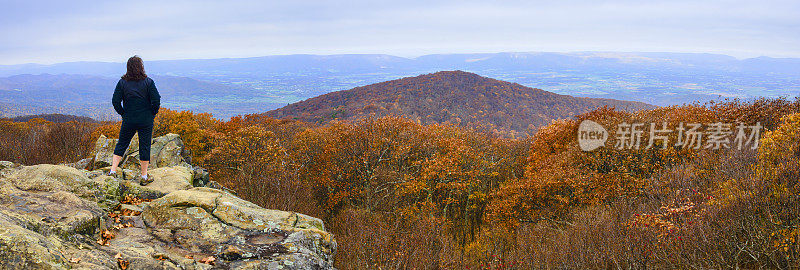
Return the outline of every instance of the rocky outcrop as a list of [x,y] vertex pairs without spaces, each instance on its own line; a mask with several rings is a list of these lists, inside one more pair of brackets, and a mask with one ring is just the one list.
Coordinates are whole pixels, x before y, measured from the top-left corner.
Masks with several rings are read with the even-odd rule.
[[[186,159],[182,154],[183,144],[178,134],[170,133],[166,135],[154,138],[151,140],[150,167],[155,168],[189,164],[184,160]],[[112,139],[106,138],[103,134],[96,142],[92,164],[97,168],[108,166],[111,164],[114,149],[116,145],[117,139]],[[139,146],[138,134],[135,134],[130,143],[123,157],[123,163],[122,167],[128,168],[133,170],[138,169],[139,155]]]
[[[93,157],[83,162],[88,168],[81,168],[81,163],[58,165],[45,164],[29,166],[0,161],[0,269],[309,269],[331,269],[336,246],[333,236],[325,231],[324,224],[320,219],[297,213],[266,209],[244,200],[227,191],[208,187],[219,185],[208,181],[208,174],[202,168],[190,165],[181,155],[182,143],[177,135],[171,134],[153,139],[161,145],[150,161],[157,164],[150,172],[155,181],[143,186],[128,180],[106,176],[107,167],[97,167],[109,160],[115,140],[101,137]],[[128,173],[137,173],[138,168],[127,166]]]

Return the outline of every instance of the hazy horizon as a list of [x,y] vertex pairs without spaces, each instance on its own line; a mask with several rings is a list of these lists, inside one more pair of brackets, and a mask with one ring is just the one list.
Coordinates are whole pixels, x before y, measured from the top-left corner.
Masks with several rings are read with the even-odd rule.
[[91,1],[7,1],[0,13],[0,35],[5,39],[0,44],[0,65],[34,63],[47,64],[81,61],[121,62],[135,53],[149,60],[239,58],[275,55],[309,54],[318,55],[354,54],[383,54],[407,57],[434,54],[513,52],[583,52],[587,51],[705,53],[730,55],[741,59],[761,56],[800,58],[800,36],[796,31],[800,25],[800,2],[776,0],[753,3],[746,1],[669,1],[641,3],[636,1],[618,0],[601,2],[578,0],[553,3],[540,1],[501,1],[489,3],[481,1],[412,1],[408,2],[354,1],[332,3],[324,1],[289,2],[240,0],[221,3],[184,1],[95,2]]
[[[681,52],[659,51],[562,51],[499,51],[495,52],[465,52],[443,53],[436,53],[419,55],[407,56],[382,53],[353,53],[331,54],[298,53],[288,54],[259,55],[236,57],[219,57],[197,58],[154,59],[148,59],[141,55],[145,62],[154,61],[171,61],[194,60],[209,60],[232,59],[243,59],[282,56],[297,56],[301,55],[320,56],[359,55],[380,55],[396,57],[412,60],[416,59],[420,57],[435,55],[458,55],[491,54],[515,53],[524,54],[560,54],[569,55],[599,53],[604,53],[624,55],[628,54],[632,55],[643,54],[677,54],[700,55],[715,55],[732,57],[738,60],[750,59],[764,57],[779,59],[800,59],[800,56],[796,57],[778,57],[763,55],[758,55],[747,57],[739,57],[732,55],[720,53],[696,52]],[[94,62],[103,63],[125,63],[131,55],[127,55],[117,60],[111,60],[107,61],[99,60],[90,60],[92,59],[48,63],[34,62],[29,62],[13,64],[0,64],[0,66],[35,65],[50,65],[68,63]]]

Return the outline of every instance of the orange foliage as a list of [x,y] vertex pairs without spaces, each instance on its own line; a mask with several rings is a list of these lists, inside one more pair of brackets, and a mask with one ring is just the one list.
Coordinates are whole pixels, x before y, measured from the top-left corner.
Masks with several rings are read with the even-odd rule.
[[190,111],[182,111],[178,112],[170,109],[161,108],[154,121],[153,133],[152,137],[156,137],[171,133],[175,133],[180,135],[185,146],[190,150],[192,159],[195,163],[202,164],[204,156],[208,154],[213,147],[213,139],[215,135],[215,127],[223,121],[212,118],[211,113],[194,113]]
[[[380,87],[403,86],[407,90],[388,93],[389,100],[372,99],[363,109],[382,117],[352,117],[355,96],[338,93],[335,99],[342,104],[327,111],[335,119],[322,126],[291,120],[277,120],[258,113],[234,117],[227,121],[216,120],[209,115],[163,109],[156,118],[155,137],[170,132],[180,134],[189,150],[211,172],[211,178],[261,206],[321,216],[341,243],[336,265],[341,268],[467,268],[476,269],[589,268],[796,268],[798,256],[798,160],[800,133],[800,101],[769,99],[675,106],[629,113],[605,106],[561,121],[561,114],[547,115],[529,123],[503,122],[526,114],[512,110],[498,111],[486,104],[473,104],[464,109],[436,105],[433,97],[418,100],[427,110],[409,110],[396,101],[427,91],[448,91],[431,86],[440,75],[431,75],[417,83],[395,81]],[[766,129],[759,149],[711,149],[676,146],[677,131],[666,137],[670,143],[656,143],[653,148],[615,149],[613,135],[603,148],[590,152],[581,151],[576,140],[579,124],[586,119],[597,122],[613,133],[620,123],[667,123],[672,129],[681,123],[760,122]],[[101,133],[112,137],[119,123],[97,123],[88,131],[35,119],[20,124],[0,120],[0,139],[13,143],[0,147],[0,159],[23,153],[18,150],[40,143],[66,148],[71,142],[43,140],[42,134],[60,134],[74,130],[95,139]],[[514,86],[476,83],[483,97],[509,95]],[[529,139],[509,139],[508,131],[538,126],[540,120],[550,122]],[[650,135],[644,133],[641,139],[646,146]],[[33,150],[27,152],[28,160],[34,160]],[[505,100],[502,107],[516,106]],[[707,258],[697,254],[716,254]]]

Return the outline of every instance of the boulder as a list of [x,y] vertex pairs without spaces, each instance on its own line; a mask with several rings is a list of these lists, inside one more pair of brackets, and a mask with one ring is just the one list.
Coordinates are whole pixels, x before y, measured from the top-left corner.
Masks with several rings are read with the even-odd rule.
[[[157,224],[163,221],[160,214],[168,212],[173,208],[191,206],[206,210],[217,219],[226,224],[243,230],[262,231],[274,229],[280,229],[286,231],[305,229],[316,229],[324,232],[324,225],[320,219],[297,213],[276,210],[266,209],[228,193],[217,189],[199,187],[194,189],[176,191],[151,202],[145,210],[145,219]],[[168,221],[175,220],[171,217],[166,216]]]
[[192,188],[193,177],[194,173],[189,167],[179,166],[172,167],[162,167],[151,170],[148,170],[150,175],[153,177],[153,181],[145,186],[147,188],[165,193],[169,193],[173,191],[184,190]]
[[0,161],[0,177],[3,177],[12,173],[21,167],[21,165],[13,163],[14,162],[8,161]]
[[121,194],[120,191],[120,181],[112,177],[104,175],[100,172],[91,172],[62,165],[41,164],[30,166],[22,166],[5,177],[0,179],[0,183],[4,182],[15,189],[36,193],[47,192],[51,193],[61,191],[68,192],[78,197],[92,201],[103,206],[107,206],[109,202],[117,200]]
[[[168,167],[180,165],[184,166],[191,167],[183,155],[183,143],[178,134],[170,133],[152,139],[151,144],[150,162],[149,169],[153,169],[163,167]],[[111,139],[101,135],[96,142],[92,156],[93,160],[91,169],[97,169],[109,166],[112,164],[113,152],[118,139]],[[123,157],[122,163],[120,167],[138,172],[139,166],[138,132],[132,139]]]
[[115,185],[116,183],[105,181],[98,181],[88,178],[88,171],[76,169],[68,166],[47,164],[41,164],[30,166],[24,166],[5,177],[5,180],[15,188],[23,191],[38,192],[51,192],[64,191],[69,192],[83,198],[97,202],[102,201],[109,196],[115,197],[113,193],[117,192]]
[[0,211],[0,266],[4,269],[66,269],[63,258],[56,253],[50,251],[63,245],[59,239],[50,239],[43,235],[22,226],[16,221],[6,215]]
[[75,191],[83,184],[89,182],[89,178],[81,171],[71,167],[46,164],[39,164],[41,165],[27,166],[17,171],[8,177],[11,183],[21,190],[28,191]]
[[193,169],[193,180],[192,182],[193,186],[198,187],[202,187],[207,186],[210,182],[210,176],[207,170],[199,166],[193,166],[192,171]]
[[90,169],[100,168],[108,166],[111,166],[112,162],[114,148],[118,139],[108,139],[105,135],[101,135],[95,143],[95,146],[93,152],[93,161]]
[[105,213],[98,203],[92,200],[93,196],[81,197],[74,193],[89,194],[94,193],[86,188],[92,181],[75,169],[67,166],[44,165],[27,166],[8,177],[0,178],[0,269],[69,269],[68,259],[65,254],[79,253],[81,245],[88,245],[94,241],[94,236],[99,229]]
[[[188,167],[178,166],[166,167],[147,170],[151,177],[153,177],[153,182],[143,186],[137,182],[124,180],[120,182],[120,197],[129,194],[146,199],[154,199],[159,198],[173,191],[182,190],[193,188],[192,182],[193,180],[193,171]],[[126,179],[132,179],[133,173],[126,172]]]
[[[153,139],[151,146],[151,165],[155,165],[154,168],[166,167],[180,165],[188,166],[188,163],[182,154],[184,146],[183,143],[178,134],[170,133]],[[137,149],[136,163],[138,166],[138,140],[135,148]]]
[[61,164],[59,165],[63,165],[71,167],[78,169],[86,169],[90,167],[92,160],[92,158],[85,158],[73,163]]
[[71,239],[82,234],[93,234],[99,225],[103,212],[99,206],[95,203],[79,197],[72,193],[63,191],[49,192],[27,192],[6,186],[2,190],[4,198],[0,202],[3,207],[0,211],[3,215],[16,221],[24,227],[41,234],[49,236],[53,235],[65,239]]
[[151,202],[144,208],[142,216],[147,226],[167,232],[167,238],[174,239],[188,252],[201,254],[221,259],[221,263],[233,268],[274,269],[279,265],[286,269],[332,269],[332,257],[336,249],[336,243],[331,234],[324,231],[323,222],[316,218],[297,213],[265,209],[226,192],[209,188],[199,187],[188,190],[176,191]]
[[12,169],[19,166],[19,165],[14,163],[10,161],[0,161],[0,170],[11,169]]

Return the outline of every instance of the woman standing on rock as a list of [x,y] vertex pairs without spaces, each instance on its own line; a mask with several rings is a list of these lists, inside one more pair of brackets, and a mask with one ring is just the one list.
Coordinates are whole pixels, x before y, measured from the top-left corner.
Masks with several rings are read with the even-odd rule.
[[139,132],[139,156],[141,172],[134,180],[139,180],[141,185],[146,185],[153,181],[152,177],[146,172],[149,164],[152,132],[154,119],[160,107],[160,96],[153,80],[146,76],[142,59],[136,55],[127,60],[127,73],[121,77],[116,86],[112,99],[112,103],[116,112],[122,116],[122,124],[120,129],[119,138],[115,147],[111,168],[108,174],[115,177],[118,166],[129,145],[134,133]]

